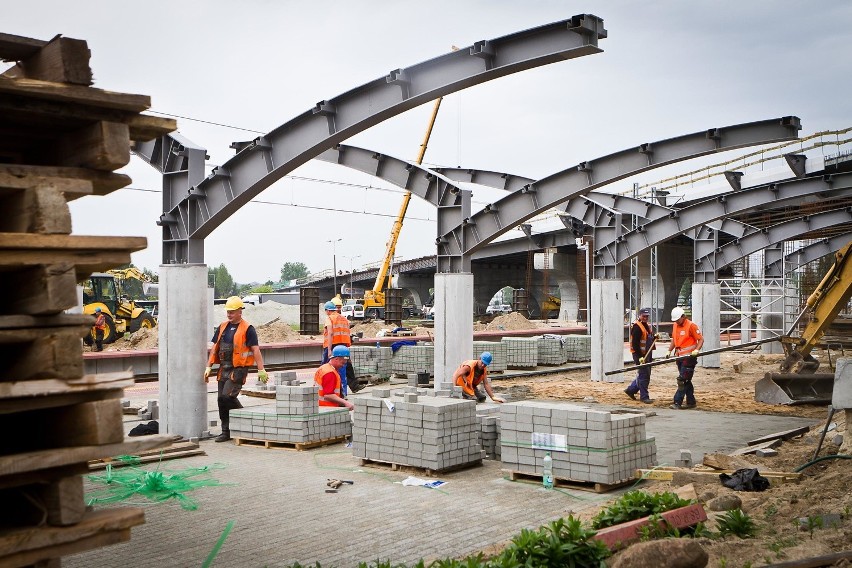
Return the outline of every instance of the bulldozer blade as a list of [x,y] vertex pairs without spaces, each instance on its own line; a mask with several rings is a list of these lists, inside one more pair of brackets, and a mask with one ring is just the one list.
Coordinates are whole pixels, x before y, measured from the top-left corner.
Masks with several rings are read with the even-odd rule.
[[755,384],[755,401],[771,404],[795,405],[806,404],[829,404],[832,398],[834,375],[826,373],[804,374],[790,374],[766,373],[766,375]]

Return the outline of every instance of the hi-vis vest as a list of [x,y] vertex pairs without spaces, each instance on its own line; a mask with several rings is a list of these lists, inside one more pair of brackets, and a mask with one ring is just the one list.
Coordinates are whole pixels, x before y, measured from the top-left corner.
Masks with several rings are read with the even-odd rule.
[[[338,372],[331,363],[327,363],[320,366],[315,373],[314,379],[319,388],[319,406],[339,407],[339,404],[329,401],[324,400],[323,397],[328,394],[334,394],[341,397],[341,380]],[[329,392],[324,392],[323,388],[322,379],[324,376],[332,371],[336,379],[335,387],[333,391]]]
[[[641,331],[640,348],[640,355],[645,355],[647,350],[648,345],[647,344],[648,332],[645,326],[640,320],[634,321],[634,326],[638,326]],[[633,346],[631,340],[631,353],[635,353]]]
[[487,370],[482,373],[478,378],[475,378],[475,366],[479,361],[478,359],[465,361],[459,366],[468,366],[470,370],[467,376],[461,376],[456,379],[456,386],[460,386],[463,388],[463,392],[471,396],[475,396],[475,387],[485,380],[487,374]]
[[350,328],[348,320],[343,316],[337,313],[333,313],[328,316],[328,324],[330,331],[330,343],[324,347],[339,345],[351,346]]
[[[248,328],[250,324],[244,320],[239,321],[233,340],[233,354],[231,363],[233,367],[247,367],[254,366],[255,362],[252,350],[246,344],[246,336]],[[216,343],[213,347],[208,362],[208,367],[215,363],[221,363],[219,355],[219,347],[226,327],[230,325],[227,320],[220,325]]]
[[673,322],[672,339],[673,343],[677,351],[677,356],[687,355],[697,348],[698,340],[702,337],[698,326],[693,322],[684,318],[684,325],[679,325]]
[[95,326],[94,324],[95,329],[100,330],[105,330],[106,328],[106,319],[105,314],[101,313],[96,317]]

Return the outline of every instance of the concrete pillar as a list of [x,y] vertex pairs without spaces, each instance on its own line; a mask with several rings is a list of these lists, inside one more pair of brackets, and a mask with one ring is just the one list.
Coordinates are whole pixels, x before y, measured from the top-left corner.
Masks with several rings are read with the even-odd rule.
[[623,281],[619,279],[592,279],[591,284],[589,331],[592,338],[591,345],[591,381],[624,382],[623,373],[606,376],[605,372],[619,369],[624,366],[624,312],[625,306]]
[[[692,283],[692,321],[698,325],[704,337],[703,351],[720,348],[720,296],[721,290],[719,282],[713,283]],[[720,354],[717,353],[700,357],[697,362],[702,368],[720,368]]]
[[435,304],[434,336],[435,342],[435,376],[434,381],[435,389],[449,388],[453,373],[462,361],[471,359],[473,354],[473,273],[437,273],[435,277]]
[[740,287],[740,311],[742,312],[741,319],[741,336],[740,343],[744,344],[752,341],[752,335],[753,323],[752,316],[753,310],[751,304],[751,284],[748,282],[743,282]]
[[[760,325],[757,332],[757,339],[763,339],[775,338],[784,333],[783,299],[782,301],[783,290],[778,281],[771,280],[764,283],[761,289],[761,306]],[[783,347],[780,341],[772,341],[761,345],[761,352],[768,354],[783,354]]]
[[848,455],[852,450],[852,358],[840,358],[836,360],[836,365],[831,406],[838,410],[844,412],[845,420],[845,430],[843,434],[843,441],[838,453]]
[[207,359],[207,345],[212,334],[210,324],[210,304],[207,283],[208,266],[201,264],[171,264],[160,266],[159,326],[159,377],[160,433],[179,434],[185,438],[200,437],[207,429],[207,387],[202,378]]

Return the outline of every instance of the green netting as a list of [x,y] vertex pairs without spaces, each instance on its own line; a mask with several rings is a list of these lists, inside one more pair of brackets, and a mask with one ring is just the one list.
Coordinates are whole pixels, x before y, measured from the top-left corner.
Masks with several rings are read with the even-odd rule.
[[104,473],[89,475],[87,479],[96,484],[104,484],[102,488],[87,494],[87,505],[114,503],[127,501],[136,496],[140,496],[154,502],[161,502],[176,498],[184,510],[197,510],[198,502],[185,494],[203,487],[226,485],[211,476],[215,469],[222,469],[225,465],[219,464],[194,468],[188,468],[179,471],[161,470],[158,463],[156,470],[151,471],[136,467],[141,463],[137,456],[118,456],[115,460],[123,462],[125,467],[115,468],[108,463]]

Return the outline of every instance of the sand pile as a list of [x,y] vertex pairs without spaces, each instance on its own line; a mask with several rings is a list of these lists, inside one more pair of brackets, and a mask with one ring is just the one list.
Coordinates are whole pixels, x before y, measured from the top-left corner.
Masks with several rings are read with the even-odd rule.
[[518,312],[511,312],[511,313],[498,316],[493,320],[487,324],[486,329],[495,331],[506,330],[519,330],[534,329],[539,327]]
[[[261,304],[254,305],[246,304],[243,313],[243,318],[256,327],[269,323],[276,319],[287,324],[299,324],[299,305],[285,305],[272,301],[268,301]],[[226,320],[226,311],[224,305],[216,305],[214,308],[214,322],[221,322]]]
[[260,344],[289,342],[301,340],[304,336],[302,336],[287,323],[280,320],[274,320],[266,324],[255,326]]

